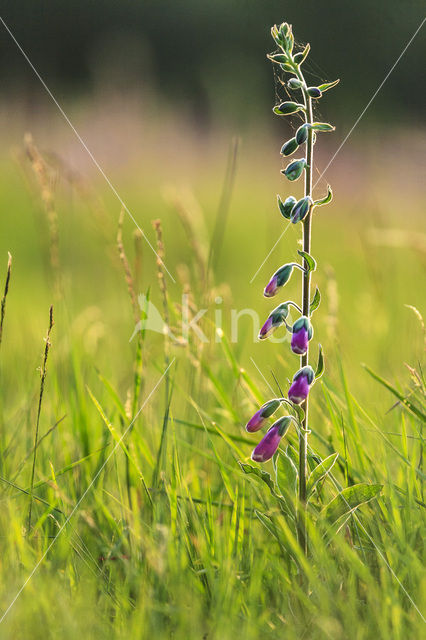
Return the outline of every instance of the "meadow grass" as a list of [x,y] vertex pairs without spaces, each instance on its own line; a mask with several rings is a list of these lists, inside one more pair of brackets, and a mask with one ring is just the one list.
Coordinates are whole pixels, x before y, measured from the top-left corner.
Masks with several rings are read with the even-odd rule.
[[[266,264],[252,285],[250,281],[281,228],[270,191],[276,187],[265,160],[241,161],[223,235],[210,278],[203,281],[224,167],[208,165],[194,187],[204,213],[176,194],[162,198],[154,175],[151,188],[137,189],[137,170],[128,174],[128,200],[147,233],[152,219],[162,218],[165,263],[178,280],[160,291],[154,254],[134,234],[133,223],[124,217],[119,256],[116,241],[119,207],[102,184],[89,183],[103,204],[54,173],[50,185],[58,218],[61,288],[55,288],[49,249],[49,223],[34,175],[24,160],[21,175],[8,159],[3,159],[1,177],[3,275],[6,279],[8,249],[14,256],[0,352],[1,420],[0,603],[3,614],[91,483],[92,487],[0,625],[1,638],[221,638],[349,638],[421,638],[425,609],[423,460],[424,382],[421,366],[425,333],[417,313],[404,305],[421,306],[424,253],[416,244],[372,250],[370,227],[412,230],[413,222],[390,211],[385,221],[373,198],[362,208],[341,196],[334,178],[335,201],[326,214],[317,213],[315,251],[322,268],[316,275],[324,297],[319,327],[329,367],[312,400],[310,453],[323,459],[335,452],[340,454],[331,474],[317,487],[308,526],[310,553],[308,560],[301,554],[292,523],[264,481],[244,474],[237,461],[247,462],[256,439],[243,430],[247,417],[277,388],[272,373],[284,388],[294,365],[284,347],[253,344],[250,318],[241,319],[238,343],[230,342],[229,309],[243,309],[270,276],[271,263]],[[192,334],[188,344],[176,344],[147,330],[129,343],[136,319],[128,293],[129,277],[135,279],[135,257],[140,274],[133,283],[136,294],[145,292],[160,310],[165,300],[172,330],[179,336],[181,289],[189,294],[191,313],[209,307],[201,326],[211,340],[205,345]],[[316,515],[343,488],[362,481],[383,485],[380,495],[334,524]],[[55,306],[35,457],[34,445],[42,367],[50,304]],[[285,510],[294,508],[288,497],[294,478],[289,467],[278,475]],[[285,235],[277,249],[285,261],[295,253],[293,236]],[[214,332],[215,297],[222,297],[223,328]],[[284,444],[292,456],[297,444],[293,435]],[[159,386],[138,415],[137,411],[160,379]],[[27,528],[31,492],[33,496],[31,528]],[[124,251],[131,274],[122,271]],[[390,382],[388,387],[360,364]],[[160,378],[170,362],[168,382]],[[178,206],[194,208],[179,215]],[[119,439],[137,416],[125,439]],[[32,488],[32,461],[36,461]]]

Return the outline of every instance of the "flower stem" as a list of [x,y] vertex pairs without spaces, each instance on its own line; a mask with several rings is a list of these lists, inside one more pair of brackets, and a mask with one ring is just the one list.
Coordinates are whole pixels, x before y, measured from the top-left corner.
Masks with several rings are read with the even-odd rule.
[[[304,411],[304,417],[299,434],[299,498],[300,506],[298,531],[300,544],[306,555],[307,553],[306,516],[306,490],[307,476],[308,420],[308,397],[301,406]],[[312,197],[313,153],[313,130],[309,129],[306,144],[306,161],[304,195]],[[306,270],[303,275],[302,286],[302,312],[305,317],[310,317],[310,291],[311,275],[308,264],[305,259],[304,264]],[[312,208],[303,222],[303,251],[310,254],[311,250],[311,230]],[[305,122],[310,125],[313,121],[312,101],[306,90],[306,84],[299,68],[298,73],[299,79],[303,81],[303,92],[305,104]],[[305,354],[301,356],[301,367],[307,366],[309,361],[309,353],[308,348]]]

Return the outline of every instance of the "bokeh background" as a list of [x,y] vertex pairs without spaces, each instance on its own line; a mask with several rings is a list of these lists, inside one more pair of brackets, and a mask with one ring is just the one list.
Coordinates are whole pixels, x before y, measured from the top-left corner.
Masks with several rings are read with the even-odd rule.
[[[172,358],[176,358],[169,379],[140,415],[127,442],[136,471],[119,451],[14,608],[3,637],[160,637],[205,637],[206,625],[223,640],[242,632],[246,638],[272,637],[283,622],[283,605],[300,592],[300,582],[289,559],[287,565],[253,515],[240,528],[237,557],[229,542],[236,531],[233,519],[260,505],[236,463],[252,450],[243,426],[256,407],[277,391],[275,377],[284,389],[299,363],[286,346],[256,342],[251,315],[240,317],[238,339],[232,343],[230,312],[252,309],[262,322],[276,302],[262,298],[263,288],[276,268],[296,258],[301,225],[286,227],[276,207],[276,194],[301,196],[303,185],[284,181],[279,149],[297,123],[273,116],[272,107],[285,94],[265,55],[273,49],[269,27],[284,20],[292,22],[298,47],[309,40],[312,50],[304,69],[311,84],[342,79],[316,106],[316,119],[336,124],[336,133],[319,135],[315,150],[316,198],[333,188],[333,203],[314,212],[313,252],[319,264],[314,279],[324,298],[315,316],[314,357],[320,340],[326,355],[326,374],[311,396],[311,444],[321,456],[340,453],[340,483],[377,482],[384,485],[383,498],[367,507],[365,523],[416,602],[421,600],[421,515],[421,421],[396,404],[395,396],[367,374],[363,362],[420,405],[424,337],[426,237],[425,212],[425,28],[421,29],[350,135],[346,137],[424,18],[423,2],[372,1],[184,0],[2,0],[2,18],[87,147],[77,137],[2,23],[0,27],[0,280],[4,281],[9,251],[13,260],[0,356],[1,569],[0,596],[3,612],[59,528],[45,502],[34,504],[34,532],[28,544],[26,529],[32,451],[40,385],[39,371],[51,304],[55,318],[40,423],[41,442],[35,467],[36,490],[43,499],[68,514],[93,479],[115,437],[110,424],[121,434]],[[316,609],[302,603],[288,609],[288,636],[365,638],[416,637],[422,622],[365,538],[370,566],[368,577],[345,533],[320,554],[322,592],[313,591]],[[182,293],[189,295],[191,317],[204,308],[208,309],[200,325],[211,341],[203,345],[193,333],[188,343],[170,344],[161,334],[146,332],[139,352],[137,339],[129,342],[136,321],[116,243],[121,199],[154,248],[158,243],[151,221],[161,219],[166,267],[167,311],[174,334],[179,336]],[[135,294],[146,294],[163,314],[164,297],[154,254],[126,213],[122,241],[133,274]],[[176,516],[155,492],[158,510],[153,517],[139,478],[142,469],[149,487],[188,500]],[[200,522],[189,531],[193,496],[200,502]],[[297,273],[285,290],[285,298],[300,297]],[[104,583],[117,594],[116,614],[111,614],[109,595],[99,591]],[[105,412],[105,422],[89,394],[91,389]],[[206,526],[203,504],[215,512]],[[356,566],[360,589],[351,593]],[[345,578],[350,591],[339,599]],[[327,500],[335,493],[332,485],[325,488]],[[222,442],[215,425],[228,434]]]
[[[150,220],[162,218],[168,269],[176,275],[179,266],[192,269],[192,248],[176,210],[184,200],[195,223],[198,240],[208,254],[211,237],[215,246],[213,285],[223,289],[224,306],[240,309],[253,306],[263,317],[271,306],[259,294],[273,270],[294,253],[297,230],[289,229],[251,283],[252,278],[284,228],[275,208],[275,194],[289,195],[289,186],[280,177],[279,147],[292,131],[287,121],[272,117],[271,108],[282,93],[265,54],[272,49],[269,27],[284,18],[293,24],[298,42],[311,41],[312,53],[306,67],[311,83],[342,78],[339,87],[326,95],[317,107],[316,119],[329,120],[337,127],[335,135],[323,135],[316,149],[316,178],[322,172],[422,20],[421,2],[409,2],[402,12],[399,2],[359,2],[351,12],[339,2],[164,2],[20,2],[4,2],[3,18],[150,241],[155,242]],[[425,244],[423,207],[425,134],[422,119],[426,86],[421,82],[426,40],[420,31],[316,187],[319,196],[330,182],[336,195],[332,205],[316,214],[314,248],[321,265],[317,278],[330,308],[318,321],[332,342],[340,332],[349,363],[367,361],[397,376],[403,360],[415,357],[422,339],[414,315],[402,305],[421,306]],[[24,151],[23,136],[28,131],[52,168],[52,183],[58,208],[61,263],[68,280],[67,303],[74,318],[90,307],[96,308],[110,340],[122,335],[115,323],[127,322],[125,332],[132,333],[132,315],[122,318],[125,291],[107,253],[113,251],[120,203],[2,25],[0,44],[1,96],[0,100],[2,233],[0,243],[5,262],[8,249],[14,256],[20,313],[33,322],[13,340],[25,342],[32,331],[39,332],[38,317],[52,297],[45,252],[47,232]],[[238,347],[248,368],[251,354],[266,364],[276,357],[273,347],[253,343],[250,318],[244,318]],[[142,292],[151,287],[153,299],[159,303],[154,255],[144,242]],[[185,275],[176,286],[169,282],[171,296],[179,302]],[[135,224],[128,218],[124,227],[130,243]],[[354,370],[355,385],[362,372]]]

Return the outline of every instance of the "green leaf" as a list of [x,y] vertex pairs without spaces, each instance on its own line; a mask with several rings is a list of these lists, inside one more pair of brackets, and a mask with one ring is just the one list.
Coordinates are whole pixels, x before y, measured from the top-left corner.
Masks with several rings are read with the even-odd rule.
[[298,469],[291,458],[287,454],[280,452],[277,461],[277,484],[283,494],[286,489],[295,495],[297,488]]
[[285,500],[282,495],[277,492],[277,487],[274,481],[269,473],[263,470],[258,467],[255,467],[250,464],[239,461],[238,463],[245,474],[249,475],[253,475],[259,480],[267,485],[272,495],[276,500],[282,512],[286,515],[290,516],[292,515]]
[[332,82],[322,84],[318,87],[321,91],[323,93],[336,86],[340,81],[340,79],[338,79]]
[[407,398],[396,389],[387,381],[374,372],[367,366],[363,365],[365,369],[372,377],[386,388],[395,396],[396,396],[403,406],[406,408],[422,421],[426,421],[426,415],[419,409]]
[[324,478],[328,475],[335,463],[339,455],[338,453],[334,453],[325,459],[319,464],[313,470],[309,477],[307,485],[307,496],[309,497],[318,483]]
[[328,123],[324,123],[316,122],[311,125],[311,129],[315,131],[326,132],[330,132],[335,130],[334,126]]
[[267,57],[269,60],[275,63],[281,64],[288,63],[288,56],[282,53],[278,53],[276,54],[268,54]]
[[308,266],[308,267],[307,271],[310,272],[315,271],[316,267],[316,262],[314,258],[308,253],[304,251],[300,250],[298,250],[298,254],[302,257],[303,257]]
[[319,307],[321,300],[321,295],[318,287],[316,287],[315,293],[310,305],[310,315]]
[[259,468],[260,467],[255,467],[250,464],[239,461],[239,464],[244,473],[249,475],[250,474],[254,475],[268,486],[272,494],[275,495],[276,493],[276,489],[274,481],[269,473]]
[[310,50],[310,44],[308,43],[303,51],[304,52],[299,52],[294,55],[294,60],[298,66],[299,65],[302,64],[306,58]]
[[319,344],[319,349],[317,367],[315,374],[315,379],[319,378],[323,375],[324,371],[324,361],[323,352],[321,344]]
[[356,510],[361,505],[369,501],[379,494],[383,487],[381,484],[373,484],[362,483],[345,488],[321,511],[323,516],[332,523],[336,522],[339,518]]
[[314,206],[321,206],[329,203],[332,199],[333,198],[333,194],[330,185],[328,185],[327,190],[327,195],[323,198],[319,200],[314,201]]

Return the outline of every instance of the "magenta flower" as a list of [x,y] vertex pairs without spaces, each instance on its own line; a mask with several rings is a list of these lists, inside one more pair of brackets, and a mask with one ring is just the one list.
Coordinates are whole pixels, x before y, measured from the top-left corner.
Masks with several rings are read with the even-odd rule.
[[264,462],[272,458],[279,446],[281,439],[288,429],[292,418],[288,415],[277,420],[271,427],[253,451],[251,456],[252,460],[259,462]]
[[295,404],[299,404],[306,400],[309,393],[310,387],[314,381],[315,375],[311,366],[306,366],[302,368],[294,375],[293,380],[288,393],[289,400]]
[[278,278],[276,274],[271,278],[271,279],[267,285],[264,290],[264,296],[267,297],[273,297],[276,293],[278,289]]
[[289,263],[282,266],[276,271],[267,285],[264,290],[264,297],[273,297],[277,292],[279,287],[280,287],[287,283],[292,273],[294,265],[293,263]]
[[259,430],[264,427],[267,422],[267,419],[277,410],[280,405],[280,401],[276,398],[265,403],[253,416],[248,422],[245,429],[249,432],[255,432]]
[[305,316],[301,316],[294,324],[292,328],[291,350],[298,355],[302,355],[306,354],[308,347],[308,343],[311,339],[313,335],[313,329],[309,319]]
[[260,329],[258,338],[261,340],[266,338],[273,333],[274,330],[284,323],[288,315],[289,311],[288,305],[287,303],[283,303],[275,308],[268,317],[261,329]]

